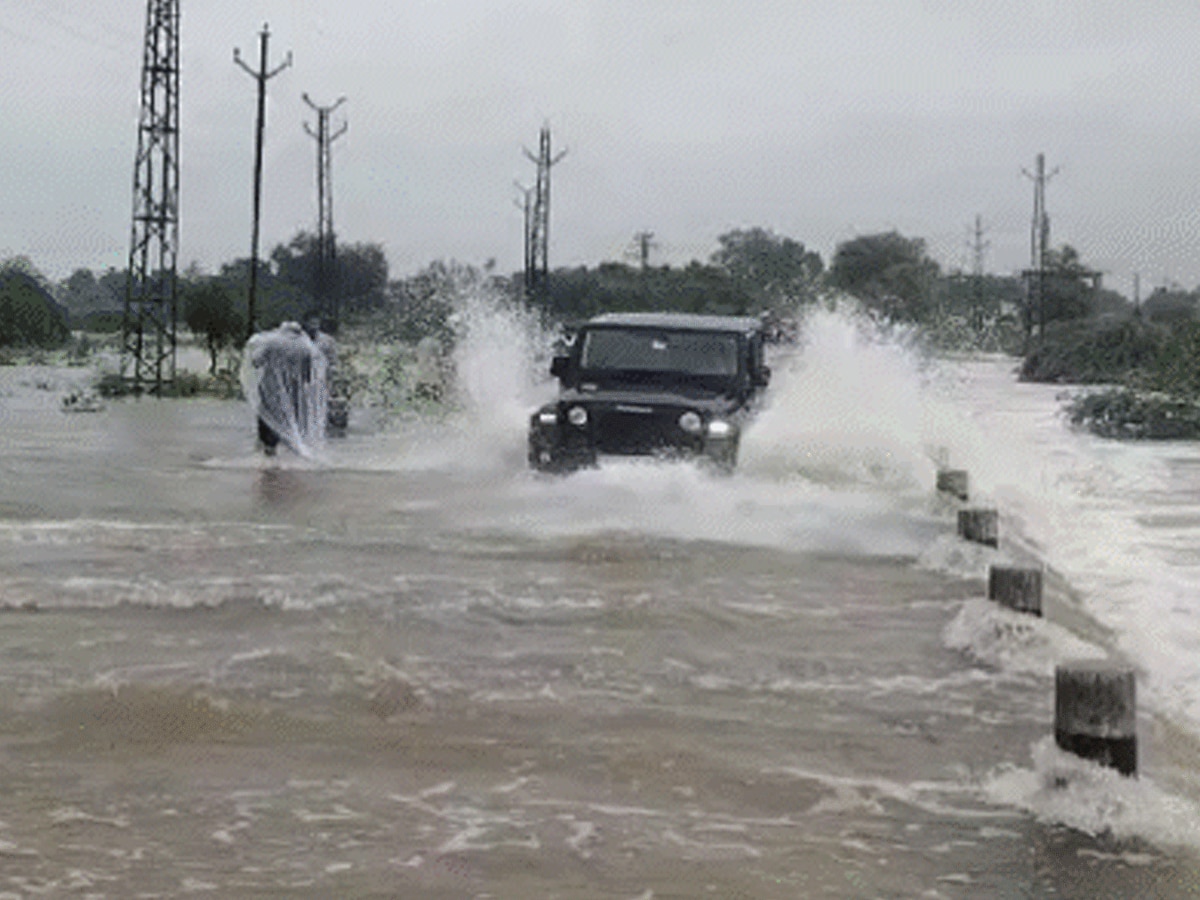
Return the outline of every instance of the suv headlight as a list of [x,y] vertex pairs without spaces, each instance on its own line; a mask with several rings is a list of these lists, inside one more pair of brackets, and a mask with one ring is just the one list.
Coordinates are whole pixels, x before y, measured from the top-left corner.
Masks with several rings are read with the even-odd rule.
[[720,439],[730,437],[735,433],[735,428],[731,423],[720,420],[714,420],[708,424],[708,437]]
[[548,427],[557,424],[557,414],[553,411],[543,411],[539,413],[537,418],[540,425]]
[[685,432],[692,434],[697,434],[702,430],[703,424],[700,415],[693,411],[686,411],[678,419],[678,426]]
[[581,406],[572,406],[567,413],[567,419],[570,424],[577,427],[582,427],[588,423],[588,414],[586,409]]

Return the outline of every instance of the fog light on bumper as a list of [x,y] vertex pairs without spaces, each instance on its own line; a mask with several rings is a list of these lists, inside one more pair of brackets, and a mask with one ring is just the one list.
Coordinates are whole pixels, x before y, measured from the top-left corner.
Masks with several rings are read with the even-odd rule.
[[696,434],[700,433],[703,427],[703,423],[700,417],[696,412],[689,411],[682,414],[678,420],[679,427],[685,432],[689,434]]

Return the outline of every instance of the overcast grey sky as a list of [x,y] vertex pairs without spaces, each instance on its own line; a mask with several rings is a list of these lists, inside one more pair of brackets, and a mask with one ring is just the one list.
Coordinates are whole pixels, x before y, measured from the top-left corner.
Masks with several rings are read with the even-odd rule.
[[[300,94],[326,104],[345,94],[349,131],[334,144],[334,215],[340,241],[380,241],[396,276],[411,273],[436,257],[520,268],[523,223],[514,179],[531,184],[535,167],[523,156],[545,121],[567,155],[553,172],[551,266],[631,259],[634,233],[654,231],[659,263],[707,259],[720,232],[759,225],[802,241],[829,259],[838,241],[888,228],[924,238],[942,265],[969,267],[968,234],[977,213],[987,228],[989,271],[1012,272],[1027,264],[1033,184],[1021,174],[1041,151],[1058,171],[1047,187],[1053,243],[1070,242],[1122,292],[1140,270],[1144,292],[1168,278],[1190,288],[1200,285],[1200,72],[1200,3],[1055,0],[416,0],[390,4],[373,0],[182,0],[181,266],[195,260],[207,269],[249,253],[255,81],[231,61],[235,45],[255,65],[259,30],[270,23],[272,63],[292,50],[295,64],[270,82],[262,239],[263,251],[316,224],[315,143],[302,126],[315,120]],[[24,253],[52,277],[127,263],[145,1],[136,0],[0,0],[0,79],[5,127],[0,143],[0,258]]]

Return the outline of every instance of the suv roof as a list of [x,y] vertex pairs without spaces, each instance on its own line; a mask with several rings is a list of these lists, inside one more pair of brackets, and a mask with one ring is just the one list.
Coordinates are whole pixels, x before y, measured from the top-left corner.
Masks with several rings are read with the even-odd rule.
[[681,313],[633,312],[631,313],[605,313],[588,320],[584,325],[620,326],[654,328],[678,330],[717,331],[746,333],[762,330],[763,324],[759,318],[747,316],[728,316]]

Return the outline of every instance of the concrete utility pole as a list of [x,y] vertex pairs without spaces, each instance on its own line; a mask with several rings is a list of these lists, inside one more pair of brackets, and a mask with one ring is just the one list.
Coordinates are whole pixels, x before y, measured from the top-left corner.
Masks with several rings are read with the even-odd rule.
[[283,63],[271,71],[267,69],[269,34],[268,25],[264,24],[260,37],[260,49],[259,68],[257,72],[242,60],[238,49],[234,48],[234,61],[257,81],[257,107],[252,226],[251,253],[251,269],[249,279],[247,327],[247,339],[255,332],[255,310],[257,283],[259,232],[260,227],[263,138],[265,123],[265,98],[267,81],[292,64],[292,55],[290,50]]
[[122,330],[121,374],[138,394],[148,382],[156,393],[175,379],[177,299],[176,261],[178,252],[180,17],[179,0],[149,0],[147,7],[137,151],[134,170],[132,230]]
[[653,240],[654,232],[643,231],[635,234],[635,239],[638,244],[638,248],[641,270],[644,272],[648,270],[650,250],[658,246]]
[[1031,265],[1027,277],[1027,334],[1031,332],[1033,310],[1037,311],[1039,335],[1044,337],[1046,322],[1045,297],[1045,259],[1049,244],[1050,223],[1045,204],[1045,185],[1059,171],[1057,167],[1048,174],[1045,170],[1045,155],[1040,153],[1036,156],[1036,168],[1034,173],[1022,169],[1023,174],[1034,182],[1034,208],[1031,231]]
[[348,130],[348,124],[343,122],[337,130],[331,133],[329,127],[329,115],[347,99],[341,96],[333,105],[319,106],[305,93],[302,98],[318,114],[318,125],[315,132],[305,123],[305,131],[317,140],[318,225],[317,234],[318,256],[316,278],[316,300],[322,316],[328,319],[330,333],[336,333],[339,319],[340,309],[338,290],[339,286],[336,282],[336,240],[333,223],[331,144]]
[[548,298],[548,257],[550,206],[550,169],[566,155],[566,149],[553,156],[551,150],[551,135],[549,125],[544,125],[540,132],[538,156],[523,148],[526,157],[537,164],[537,174],[534,192],[532,218],[528,231],[529,250],[525,278],[526,296],[545,305]]
[[514,185],[522,195],[520,201],[514,201],[519,209],[523,210],[523,268],[525,289],[527,298],[531,296],[529,292],[530,286],[530,274],[533,269],[533,259],[531,254],[532,242],[532,215],[534,188],[525,186],[514,180]]

